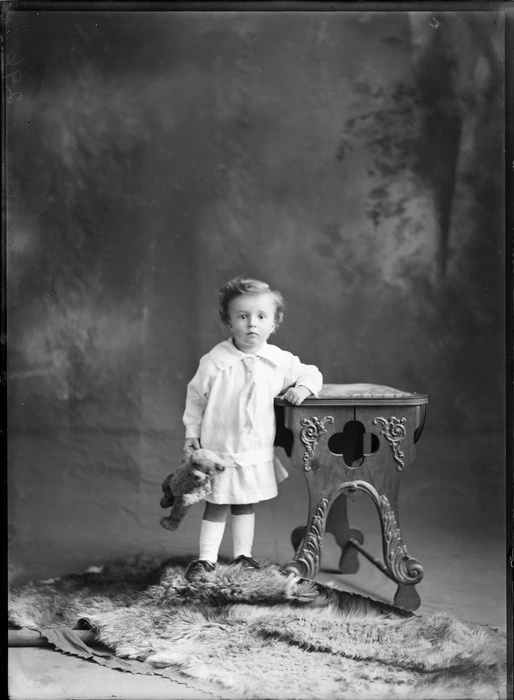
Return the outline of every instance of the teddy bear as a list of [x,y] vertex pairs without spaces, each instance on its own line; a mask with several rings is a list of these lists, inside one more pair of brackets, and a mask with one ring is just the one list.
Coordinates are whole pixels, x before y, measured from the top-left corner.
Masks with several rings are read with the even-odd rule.
[[183,452],[181,462],[177,470],[165,478],[162,485],[163,495],[160,501],[161,508],[171,507],[170,515],[161,518],[160,523],[163,528],[171,530],[176,530],[190,506],[202,500],[211,493],[213,480],[219,472],[224,471],[225,467],[218,462],[215,454],[205,449],[191,449]]

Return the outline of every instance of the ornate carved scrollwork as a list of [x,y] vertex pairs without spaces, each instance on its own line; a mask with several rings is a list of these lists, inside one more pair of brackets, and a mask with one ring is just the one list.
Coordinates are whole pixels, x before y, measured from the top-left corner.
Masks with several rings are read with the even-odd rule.
[[305,418],[301,420],[301,425],[304,426],[300,433],[300,438],[305,447],[305,450],[303,458],[305,472],[311,471],[311,465],[310,463],[313,457],[316,446],[321,435],[327,432],[326,428],[324,427],[326,423],[333,423],[335,419],[331,416],[326,416],[318,420],[318,419],[315,415],[311,418]]
[[397,582],[407,584],[417,584],[422,580],[424,572],[421,564],[414,558],[409,556],[407,549],[402,540],[399,528],[398,528],[395,515],[386,496],[379,497],[378,505],[383,526],[387,563]]
[[397,524],[395,513],[385,495],[380,496],[374,487],[365,481],[358,480],[343,484],[343,490],[354,491],[359,489],[369,494],[375,503],[379,512],[384,536],[384,558],[387,565],[396,582],[408,585],[415,585],[421,581],[424,573],[423,568],[419,561],[409,555],[406,547],[402,540],[400,530]]
[[382,425],[381,434],[385,436],[391,447],[393,452],[393,459],[398,463],[397,470],[400,471],[405,467],[404,458],[404,454],[402,450],[400,450],[400,445],[406,437],[406,431],[405,427],[406,419],[405,417],[399,419],[393,416],[388,420],[382,417],[373,418],[373,424],[377,425],[379,423]]
[[299,556],[284,566],[284,570],[295,572],[302,576],[306,576],[312,578],[316,575],[319,567],[324,534],[325,532],[326,520],[329,508],[329,500],[323,497],[318,505],[307,532],[301,544],[298,552]]

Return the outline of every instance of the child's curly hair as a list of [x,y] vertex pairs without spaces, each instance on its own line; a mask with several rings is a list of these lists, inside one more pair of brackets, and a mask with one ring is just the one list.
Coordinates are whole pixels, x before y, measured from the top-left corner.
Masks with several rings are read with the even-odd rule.
[[271,289],[267,283],[253,278],[248,278],[239,276],[230,280],[220,289],[219,296],[219,315],[224,324],[228,325],[229,321],[228,307],[231,301],[238,296],[246,294],[259,294],[269,292],[274,298],[276,306],[275,317],[275,330],[279,327],[283,320],[285,315],[285,308],[286,304],[284,298],[278,291]]

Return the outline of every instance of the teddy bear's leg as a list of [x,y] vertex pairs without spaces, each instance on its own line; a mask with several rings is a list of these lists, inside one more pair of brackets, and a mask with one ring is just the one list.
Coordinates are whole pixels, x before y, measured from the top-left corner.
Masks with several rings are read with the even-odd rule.
[[163,495],[160,501],[160,506],[163,508],[167,508],[172,507],[173,504],[175,499],[174,498],[172,494],[166,494],[164,495]]
[[174,522],[169,516],[164,516],[166,517],[162,517],[160,521],[160,525],[165,529],[170,530],[174,530],[178,527],[177,526]]

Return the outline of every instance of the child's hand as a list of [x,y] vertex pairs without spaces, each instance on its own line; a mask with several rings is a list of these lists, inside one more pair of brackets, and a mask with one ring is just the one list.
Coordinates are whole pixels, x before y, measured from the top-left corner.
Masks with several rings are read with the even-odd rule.
[[312,392],[306,387],[302,385],[298,386],[292,387],[286,391],[286,392],[283,396],[284,399],[295,405],[300,405],[304,400],[306,398],[311,395]]
[[200,440],[197,438],[186,438],[185,443],[184,441],[183,451],[187,451],[193,449],[195,450],[200,449]]

